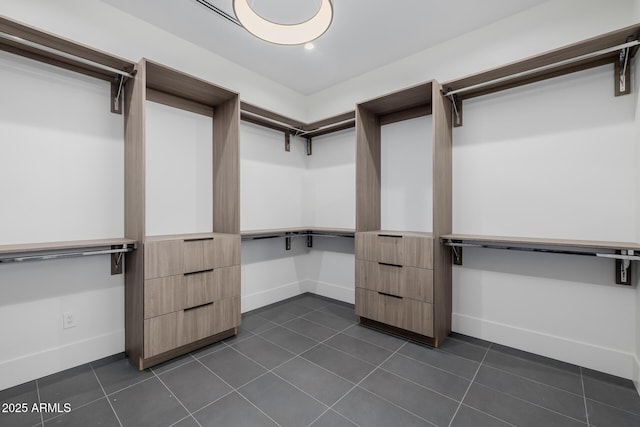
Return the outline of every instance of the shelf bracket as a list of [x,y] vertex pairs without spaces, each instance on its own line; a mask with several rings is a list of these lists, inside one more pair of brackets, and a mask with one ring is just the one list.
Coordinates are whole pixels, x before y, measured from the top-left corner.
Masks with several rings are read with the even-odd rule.
[[[616,274],[615,283],[621,285],[632,285],[631,276],[631,259],[616,259],[615,262]],[[623,250],[621,251],[616,251],[616,254],[634,256],[634,250]]]
[[452,253],[453,257],[453,264],[458,265],[463,265],[462,252],[462,247],[460,246],[451,246]]
[[290,130],[286,130],[285,133],[285,150],[286,152],[290,152],[290,140],[291,134]]
[[292,238],[290,236],[286,236],[288,237],[285,237],[285,250],[291,250],[291,242]]
[[123,97],[122,97],[125,80],[126,77],[119,74],[111,84],[111,112],[117,114],[123,114]]
[[453,127],[461,127],[463,124],[463,110],[462,101],[456,93],[452,95],[448,95],[452,103],[452,107],[454,115],[454,120]]
[[307,137],[306,139],[307,155],[310,156],[312,155],[312,139],[311,137]]
[[629,59],[630,55],[630,47],[626,47],[620,50],[619,59],[615,63],[614,75],[615,83],[615,96],[619,96],[626,95],[631,93],[631,78],[630,63]]
[[307,235],[307,246],[308,248],[312,248],[313,246],[313,236],[311,235]]
[[[124,256],[124,252],[119,252],[115,253],[112,253],[110,259],[111,257],[111,275],[115,275],[122,274],[123,270]],[[120,247],[116,246],[111,246],[111,249],[120,249]]]

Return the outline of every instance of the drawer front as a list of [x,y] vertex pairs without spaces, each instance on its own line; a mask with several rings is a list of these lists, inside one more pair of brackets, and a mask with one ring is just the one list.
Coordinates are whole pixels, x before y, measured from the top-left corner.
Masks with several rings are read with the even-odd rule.
[[147,358],[173,349],[180,346],[182,342],[182,311],[161,315],[150,319],[144,320],[144,357]]
[[239,297],[233,297],[184,310],[183,335],[184,340],[182,345],[190,343],[207,337],[233,328],[239,325],[240,321],[240,301]]
[[144,315],[145,319],[173,312],[184,308],[182,294],[181,290],[183,286],[183,275],[172,276],[145,280],[144,309]]
[[405,235],[401,233],[387,232],[366,232],[356,233],[355,256],[360,259],[398,265],[410,266],[420,268],[432,269],[433,265],[432,261],[433,255],[433,238],[426,236]]
[[144,254],[145,278],[149,279],[174,275],[183,273],[182,240],[165,240],[167,241],[148,242],[144,244]]
[[433,302],[433,271],[426,269],[367,261],[356,259],[356,287],[359,287],[403,297],[429,302]]
[[184,273],[202,271],[215,268],[240,264],[240,237],[236,235],[217,235],[211,238],[191,239],[187,239],[183,241],[183,255]]
[[387,295],[383,295],[378,292],[360,288],[356,288],[356,315],[370,319],[427,336],[433,336],[433,308],[432,304],[406,298],[399,298]]
[[240,296],[240,265],[218,268],[203,272],[184,275],[183,304],[180,308],[187,308],[218,300],[230,298],[236,296]]

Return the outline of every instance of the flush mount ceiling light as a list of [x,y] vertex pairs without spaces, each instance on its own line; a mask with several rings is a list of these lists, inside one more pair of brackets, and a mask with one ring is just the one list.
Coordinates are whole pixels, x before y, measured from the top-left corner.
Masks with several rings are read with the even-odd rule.
[[257,14],[249,5],[247,0],[234,0],[233,4],[235,15],[245,29],[257,37],[264,40],[275,44],[288,45],[297,45],[304,44],[316,39],[326,32],[331,24],[333,16],[333,10],[331,0],[321,0],[321,4],[317,13],[307,21],[294,24],[281,24],[270,21]]

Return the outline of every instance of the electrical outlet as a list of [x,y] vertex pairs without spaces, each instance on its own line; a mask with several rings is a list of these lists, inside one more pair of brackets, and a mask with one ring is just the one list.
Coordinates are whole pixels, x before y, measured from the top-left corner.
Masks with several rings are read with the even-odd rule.
[[65,329],[72,328],[77,326],[75,317],[74,316],[72,312],[64,312],[63,315],[63,329]]

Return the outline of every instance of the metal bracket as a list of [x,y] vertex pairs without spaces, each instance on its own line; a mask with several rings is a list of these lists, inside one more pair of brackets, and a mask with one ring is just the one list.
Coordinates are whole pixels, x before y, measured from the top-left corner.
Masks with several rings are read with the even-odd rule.
[[285,249],[287,250],[291,250],[291,242],[292,238],[290,237],[286,237],[285,240]]
[[115,79],[111,84],[111,112],[117,114],[123,114],[123,99],[122,95],[123,91],[123,88],[125,81],[126,76],[118,75]]
[[627,95],[631,93],[631,76],[629,56],[630,56],[630,47],[625,48],[620,50],[619,60],[615,62],[614,76],[615,82],[615,96]]
[[286,152],[290,152],[290,140],[291,134],[289,130],[285,131],[285,150]]
[[462,100],[455,94],[449,96],[452,102],[452,106],[454,115],[454,120],[453,127],[461,127],[463,124],[463,111]]
[[313,246],[313,236],[311,235],[307,235],[307,246],[308,248],[312,248]]
[[[616,259],[615,261],[616,275],[616,279],[615,277],[616,284],[625,285],[632,285],[631,264],[631,259]],[[633,256],[635,251],[629,250],[625,251],[623,250],[621,251],[616,251],[616,254],[628,255]]]
[[[115,275],[122,274],[123,270],[124,258],[124,252],[120,252],[116,253],[111,253],[111,275]],[[121,249],[117,246],[111,246],[111,249]]]
[[306,143],[307,149],[307,154],[308,156],[312,155],[312,138],[308,137],[306,138],[307,144]]
[[451,246],[452,253],[453,257],[453,264],[458,265],[462,265],[463,263],[462,254],[463,248],[459,246]]

